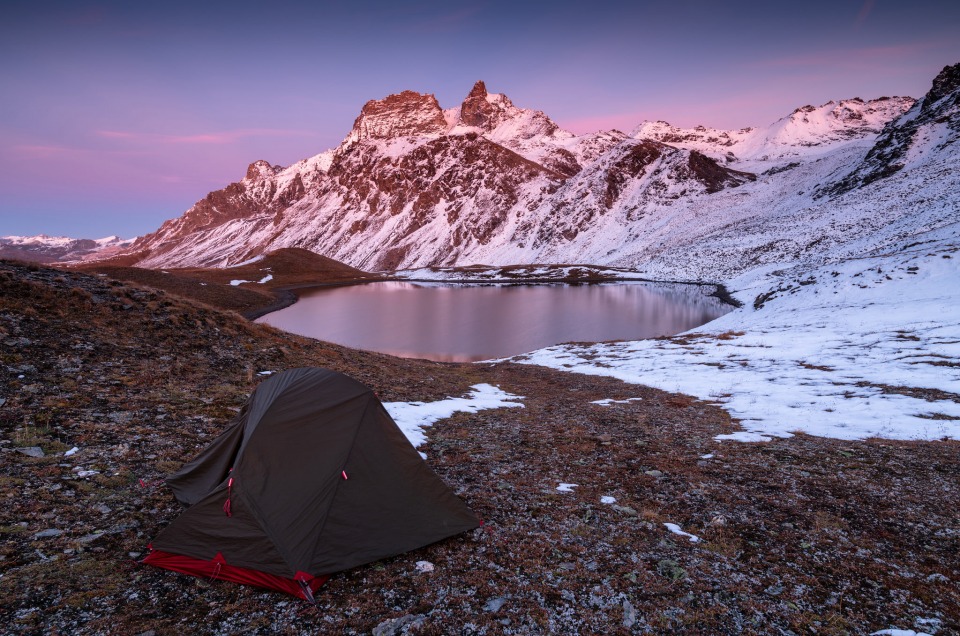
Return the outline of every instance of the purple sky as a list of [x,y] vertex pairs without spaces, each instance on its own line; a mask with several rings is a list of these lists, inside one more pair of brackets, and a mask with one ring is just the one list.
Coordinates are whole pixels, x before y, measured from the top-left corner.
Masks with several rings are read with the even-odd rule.
[[942,66],[960,62],[960,1],[810,0],[801,3],[716,1],[467,2],[284,2],[59,2],[4,0],[0,18],[0,236],[46,234],[93,238],[114,234],[128,237],[152,231],[208,193],[242,177],[247,165],[258,158],[285,165],[339,144],[365,101],[408,89],[435,94],[444,108],[458,105],[478,78],[522,107],[543,110],[563,127],[578,133],[616,127],[627,132],[646,119],[663,119],[683,127],[698,124],[732,128],[770,124],[799,106],[858,96],[923,95]]

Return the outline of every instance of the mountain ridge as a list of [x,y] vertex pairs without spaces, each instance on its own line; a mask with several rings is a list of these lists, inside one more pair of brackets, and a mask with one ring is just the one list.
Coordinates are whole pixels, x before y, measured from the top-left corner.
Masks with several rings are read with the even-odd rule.
[[[801,107],[767,127],[725,131],[703,127],[681,129],[662,122],[644,122],[628,135],[616,130],[579,135],[565,131],[542,112],[515,106],[507,96],[491,92],[479,81],[459,106],[443,110],[434,96],[407,91],[365,104],[343,144],[282,169],[260,160],[250,165],[244,179],[208,195],[179,217],[165,222],[156,232],[139,238],[127,253],[138,265],[148,267],[228,266],[280,247],[304,248],[369,271],[479,263],[587,262],[636,268],[677,279],[699,279],[711,272],[733,275],[747,267],[807,253],[806,243],[866,241],[875,247],[889,241],[870,221],[821,206],[819,193],[849,177],[849,167],[861,162],[880,134],[923,101],[905,97],[857,98]],[[709,247],[716,242],[740,256],[717,263],[719,248]],[[691,245],[708,260],[683,262],[676,254],[689,254]],[[809,239],[796,235],[800,218],[812,228]],[[890,217],[894,211],[885,203],[877,216]],[[847,227],[848,237],[837,239],[835,227]],[[949,81],[941,87],[944,96],[953,94]]]

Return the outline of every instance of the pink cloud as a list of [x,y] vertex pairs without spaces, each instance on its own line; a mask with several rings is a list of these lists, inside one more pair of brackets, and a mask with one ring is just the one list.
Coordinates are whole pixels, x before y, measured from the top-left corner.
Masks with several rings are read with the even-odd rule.
[[905,58],[915,56],[939,45],[935,40],[892,46],[867,47],[858,49],[817,51],[805,54],[765,59],[750,63],[746,66],[757,68],[781,68],[820,67],[856,69],[871,68],[886,68],[891,60],[902,62]]
[[99,130],[95,133],[102,138],[115,139],[139,143],[162,144],[224,144],[233,143],[245,138],[261,136],[274,137],[305,136],[311,136],[315,134],[309,131],[281,129],[257,128],[187,135],[177,135],[154,133],[107,130]]
[[12,146],[13,150],[35,158],[48,158],[58,156],[64,156],[77,153],[77,149],[64,146],[39,144],[23,144]]

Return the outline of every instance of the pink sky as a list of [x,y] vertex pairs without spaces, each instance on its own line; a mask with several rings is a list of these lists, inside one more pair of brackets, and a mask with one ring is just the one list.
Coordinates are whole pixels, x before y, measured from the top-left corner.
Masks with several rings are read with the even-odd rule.
[[751,2],[526,3],[480,2],[465,8],[438,2],[365,2],[362,11],[335,2],[202,3],[38,2],[13,1],[0,24],[0,50],[10,62],[0,69],[4,93],[0,121],[0,235],[45,233],[89,237],[142,234],[179,215],[208,192],[243,177],[248,164],[259,159],[285,165],[335,146],[347,133],[364,102],[406,89],[435,94],[443,107],[457,106],[478,78],[492,91],[506,93],[518,106],[541,110],[576,134],[614,127],[628,132],[647,119],[726,128],[767,125],[799,106],[858,96],[923,95],[940,67],[960,61],[960,4],[920,0],[914,3],[810,1],[801,12],[781,3]]

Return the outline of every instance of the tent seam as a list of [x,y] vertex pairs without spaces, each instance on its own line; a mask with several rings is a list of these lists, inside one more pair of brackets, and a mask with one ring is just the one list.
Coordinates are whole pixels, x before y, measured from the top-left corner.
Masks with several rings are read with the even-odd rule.
[[[365,420],[366,415],[373,401],[368,398],[365,408],[359,420],[360,424],[357,426],[351,439],[348,452],[341,466],[341,470],[345,471],[345,467],[350,461],[359,431]],[[327,524],[329,517],[329,512],[337,498],[342,481],[346,481],[346,479],[338,479],[331,498],[331,504],[317,533],[317,540],[312,551],[312,556],[315,555],[317,546],[319,543]],[[367,395],[373,394],[371,390]]]

